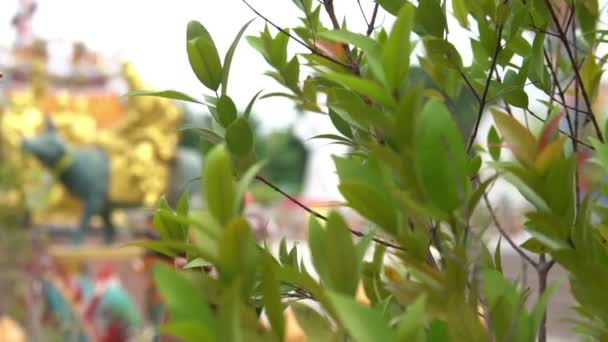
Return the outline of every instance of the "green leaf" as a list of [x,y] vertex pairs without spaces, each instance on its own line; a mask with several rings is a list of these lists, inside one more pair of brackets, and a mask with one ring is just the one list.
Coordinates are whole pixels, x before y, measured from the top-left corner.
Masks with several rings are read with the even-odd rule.
[[243,116],[245,119],[249,119],[250,114],[254,104],[256,101],[258,97],[262,92],[264,90],[261,90],[255,94],[250,101],[247,106],[244,112],[243,111]]
[[466,0],[453,0],[452,3],[452,9],[454,16],[458,21],[462,27],[467,28],[469,27],[468,18],[468,13],[467,4]]
[[237,110],[235,105],[231,98],[227,95],[222,95],[218,100],[216,107],[219,122],[224,128],[228,127],[232,123],[233,123],[237,116]]
[[341,294],[330,292],[329,297],[335,308],[336,313],[341,324],[356,341],[361,342],[396,341],[398,340],[393,330],[390,328],[380,312],[364,306],[358,303],[353,299]]
[[206,29],[200,22],[196,21],[189,21],[187,25],[187,40],[193,40],[200,37],[212,41],[212,37]]
[[371,99],[379,104],[392,108],[396,106],[395,101],[390,94],[385,91],[382,87],[373,81],[364,79],[348,74],[343,74],[334,73],[330,74],[323,74],[323,77],[340,84]]
[[490,155],[491,156],[493,160],[497,161],[500,159],[501,149],[501,140],[494,126],[491,126],[487,137],[487,144]]
[[301,91],[298,85],[299,81],[300,71],[300,65],[297,56],[294,56],[286,65],[281,72],[281,74],[285,81],[285,85],[296,94],[299,94]]
[[445,12],[441,7],[439,0],[419,0],[416,15],[416,27],[415,32],[422,36],[429,35],[442,39],[446,26]]
[[144,240],[142,241],[134,241],[127,244],[127,246],[132,246],[139,247],[151,250],[170,257],[175,257],[182,252],[187,251],[194,251],[197,249],[192,246],[183,242],[179,242],[167,240],[167,241]]
[[326,283],[331,280],[330,277],[330,271],[328,263],[327,264],[329,250],[327,248],[326,237],[326,233],[316,218],[310,216],[308,224],[308,241],[311,253],[312,262],[321,280]]
[[[220,60],[217,49],[212,39],[208,34],[201,34],[188,39],[187,44],[187,50],[189,62],[192,69],[199,81],[208,88],[214,91],[218,89],[221,82],[222,74],[222,69]],[[190,25],[189,23],[188,35],[191,35]]]
[[448,327],[446,322],[438,320],[433,320],[430,325],[428,332],[428,335],[426,341],[429,342],[439,342],[450,341],[448,334]]
[[183,321],[190,322],[197,322],[200,326],[201,332],[212,339],[216,336],[215,325],[215,320],[209,309],[207,302],[203,294],[192,282],[170,267],[159,263],[154,266],[153,271],[155,283],[162,297],[171,317],[171,322],[179,322]]
[[433,205],[437,208],[449,213],[463,205],[471,192],[471,188],[467,173],[467,155],[463,140],[458,129],[445,105],[436,100],[430,100],[423,109],[416,127],[414,153],[414,166],[419,179],[424,190]]
[[273,40],[270,46],[270,56],[271,64],[277,69],[281,70],[287,62],[287,47],[289,40],[289,36],[283,32],[279,32]]
[[235,208],[235,212],[239,212],[246,193],[250,185],[258,174],[261,171],[265,164],[264,162],[258,162],[252,166],[241,176],[236,189],[235,203],[234,204]]
[[183,267],[184,269],[199,268],[205,266],[209,266],[212,264],[211,263],[202,258],[195,258],[189,262]]
[[312,308],[308,306],[294,301],[289,304],[297,321],[302,328],[309,341],[329,342],[333,340],[334,333],[328,319],[324,317]]
[[602,66],[598,64],[596,60],[596,56],[591,52],[585,59],[580,71],[580,75],[584,86],[588,94],[590,101],[594,101],[597,96],[601,79],[603,73]]
[[276,263],[270,254],[265,254],[262,258],[261,288],[263,297],[263,302],[265,310],[274,332],[276,332],[280,340],[284,340],[285,332],[285,324],[283,314],[283,309],[281,301],[280,285],[276,274],[275,267]]
[[524,127],[521,123],[512,117],[500,111],[493,109],[492,112],[495,123],[504,140],[519,161],[527,165],[533,165],[535,159],[537,154],[537,144],[536,139],[528,129]]
[[549,251],[547,247],[535,238],[530,238],[524,242],[520,247],[521,247],[531,252],[538,254],[545,253]]
[[386,85],[387,83],[384,69],[382,65],[382,46],[380,45],[374,40],[364,35],[348,31],[340,30],[335,30],[333,31],[326,31],[319,33],[319,36],[330,40],[343,42],[354,45],[362,50],[365,54],[367,61],[372,72],[375,77],[381,84]]
[[349,206],[356,210],[362,215],[377,224],[385,230],[390,233],[396,234],[397,230],[397,219],[394,206],[380,191],[366,184],[353,182],[341,182],[339,186],[340,191],[347,201]]
[[599,5],[597,0],[581,0],[575,2],[575,8],[577,20],[581,27],[582,34],[585,40],[592,46],[596,43],[596,32],[598,20],[600,14]]
[[483,181],[475,190],[470,197],[467,206],[468,214],[472,214],[474,210],[477,206],[479,202],[489,186],[492,185],[497,178],[497,175],[495,175]]
[[178,338],[182,341],[189,342],[213,341],[213,337],[209,333],[207,326],[202,326],[199,321],[194,320],[192,321],[182,321],[166,324],[160,327],[160,331],[163,335],[166,334]]
[[251,23],[253,19],[243,25],[235,37],[226,54],[224,58],[224,61],[222,69],[222,82],[221,94],[225,96],[227,92],[228,80],[229,74],[232,61],[235,51],[242,36],[247,28]]
[[325,240],[327,260],[320,261],[327,264],[328,269],[332,271],[328,275],[328,286],[333,290],[340,293],[354,297],[359,283],[360,269],[360,264],[358,255],[352,240],[350,231],[344,219],[337,212],[331,212],[326,225]]
[[342,134],[347,137],[352,139],[353,137],[352,130],[349,124],[337,114],[334,110],[330,108],[329,111],[329,116],[331,121],[336,129]]
[[215,340],[217,341],[245,342],[243,329],[240,323],[243,316],[244,307],[243,307],[241,290],[242,286],[240,279],[236,279],[230,283],[225,285],[218,308],[218,316],[219,320],[218,325],[218,333],[219,337]]
[[388,12],[395,16],[397,16],[402,6],[407,3],[405,0],[378,0],[377,3]]
[[425,303],[426,301],[424,295],[420,295],[412,304],[408,305],[406,311],[402,316],[397,327],[397,332],[399,341],[421,342],[425,341],[425,330],[426,320]]
[[224,145],[217,145],[210,150],[207,156],[204,169],[203,178],[204,192],[208,207],[213,216],[223,225],[227,224],[234,214],[235,189],[233,179],[233,168],[228,154]]
[[229,149],[231,152],[240,157],[245,156],[250,153],[253,149],[254,143],[253,132],[248,122],[244,117],[240,117],[227,128],[225,139]]
[[192,130],[196,130],[201,136],[204,140],[209,142],[214,145],[223,142],[224,138],[215,132],[214,131],[199,127],[193,126],[184,126],[179,128],[179,131]]
[[396,21],[388,38],[384,46],[384,53],[383,57],[384,67],[388,84],[393,91],[398,91],[407,75],[409,69],[411,48],[410,40],[410,36],[414,23],[415,8],[412,4],[407,3],[402,6]]
[[172,90],[156,91],[144,91],[141,90],[137,91],[131,91],[124,95],[125,97],[146,96],[151,96],[179,100],[201,104],[205,104],[204,102],[197,100],[190,96],[180,92]]
[[424,46],[428,56],[435,64],[444,65],[449,68],[459,71],[463,69],[462,59],[458,51],[451,43],[446,40],[440,39],[433,37],[425,37],[423,40]]
[[475,177],[478,173],[482,165],[482,161],[481,156],[477,155],[470,159],[468,167],[468,173],[469,177]]
[[188,190],[184,190],[186,191],[183,191],[178,201],[176,209],[177,214],[181,216],[187,216],[189,211],[189,194]]
[[496,247],[494,255],[494,263],[497,271],[502,273],[502,265],[501,250],[501,246],[502,236],[500,236],[497,244]]
[[[176,211],[177,215],[183,217],[187,217],[189,212],[189,194],[188,190],[185,190],[180,197],[177,204]],[[188,225],[186,224],[181,224],[183,239],[184,241],[187,240],[188,229]]]
[[516,107],[526,109],[528,108],[528,98],[527,94],[523,89],[518,87],[517,89],[513,89],[506,91],[502,94],[503,99],[509,104]]
[[220,280],[225,284],[232,284],[238,279],[241,285],[242,298],[249,298],[250,293],[253,288],[258,265],[259,254],[257,245],[254,239],[248,222],[242,216],[231,221],[224,229],[220,241],[220,255],[218,264],[218,268],[220,275]]

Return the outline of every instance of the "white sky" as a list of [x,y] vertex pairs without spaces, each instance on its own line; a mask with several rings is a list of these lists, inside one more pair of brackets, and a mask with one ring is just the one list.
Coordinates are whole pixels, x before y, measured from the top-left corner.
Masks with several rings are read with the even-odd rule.
[[[244,23],[256,15],[239,0],[210,1],[206,0],[153,0],[39,0],[39,9],[34,20],[34,29],[37,34],[51,40],[83,41],[94,50],[101,51],[103,55],[133,62],[145,80],[155,87],[180,90],[193,95],[199,95],[204,89],[193,75],[189,66],[185,49],[185,31],[188,20],[198,20],[204,24],[213,36],[222,57],[237,32]],[[232,65],[229,92],[239,107],[244,107],[254,93],[260,90],[275,91],[280,89],[271,79],[262,75],[268,68],[262,57],[243,40],[240,45]],[[257,103],[255,110],[263,120],[263,125],[269,128],[285,126],[294,120],[295,114],[290,103],[284,100],[270,99]],[[281,26],[289,26],[297,22],[299,13],[291,1],[251,0],[252,5]],[[0,46],[7,47],[14,41],[14,33],[8,22],[14,13],[18,0],[0,0]],[[356,2],[352,1],[346,8],[339,1],[337,6],[343,16],[347,12],[355,19],[348,24],[352,27],[363,24]],[[247,31],[248,36],[256,34],[263,28],[263,21],[257,18]],[[371,12],[372,2],[363,0],[367,10]]]
[[[39,0],[39,7],[34,20],[34,29],[37,35],[49,40],[83,41],[94,50],[101,52],[104,57],[115,57],[122,61],[131,61],[149,84],[161,89],[175,89],[198,97],[205,89],[194,76],[189,66],[185,49],[185,33],[188,20],[197,20],[203,23],[211,33],[222,56],[243,24],[256,16],[241,0]],[[262,75],[269,68],[263,58],[243,40],[233,60],[229,89],[229,93],[241,109],[245,106],[253,94],[262,89],[268,92],[282,90],[272,79]],[[287,126],[295,120],[295,113],[290,101],[274,98],[257,102],[254,110],[266,130]],[[290,0],[250,0],[251,4],[266,16],[281,26],[293,26],[298,20],[299,12]],[[14,39],[14,31],[9,24],[19,0],[0,0],[0,48],[10,47]],[[364,31],[365,25],[355,0],[335,1],[340,21],[345,14],[349,19],[349,28]],[[470,46],[465,32],[451,16],[448,23],[450,30],[450,39],[462,55],[465,65],[471,62]],[[316,134],[331,132],[333,128],[327,118],[314,115],[300,125],[299,136],[310,137]],[[338,152],[334,147],[310,143],[324,152],[312,166],[313,170],[332,165],[328,154]],[[335,179],[329,179],[327,184],[320,184],[311,194],[322,194],[326,191],[335,190]],[[263,20],[258,18],[248,29],[247,35],[256,35],[263,27]],[[380,12],[378,22],[390,25],[393,17]],[[361,0],[369,18],[373,5],[373,0]],[[606,4],[607,0],[601,0],[600,5]],[[293,41],[290,46],[297,49]]]

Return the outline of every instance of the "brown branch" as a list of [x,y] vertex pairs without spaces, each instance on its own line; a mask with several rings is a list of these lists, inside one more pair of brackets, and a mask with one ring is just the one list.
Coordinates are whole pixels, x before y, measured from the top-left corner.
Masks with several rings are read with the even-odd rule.
[[493,73],[497,63],[497,58],[499,53],[501,49],[501,44],[503,28],[503,24],[499,26],[497,41],[495,49],[490,70],[489,70],[483,94],[481,98],[479,106],[479,110],[475,124],[474,128],[470,136],[467,148],[467,153],[470,152],[478,132],[479,127],[486,103],[487,95],[489,91]]
[[[565,131],[561,129],[558,129],[560,133],[567,136],[578,144],[582,145],[595,151],[594,147],[575,137]],[[535,118],[540,121],[544,123],[546,120],[542,118],[538,115],[528,109],[526,109],[527,112]]]
[[[575,196],[575,202],[576,212],[580,212],[582,200],[581,195],[581,176],[580,171],[577,167],[574,171]],[[574,16],[575,7],[573,5],[570,13],[572,16],[572,39],[574,42],[574,60],[578,62],[578,53],[576,35],[576,19]],[[574,106],[578,111],[579,103],[579,94],[580,90],[578,81],[574,85]],[[574,118],[574,136],[578,137],[579,132],[578,129],[578,115],[575,111]],[[575,143],[571,145],[575,154],[578,150],[578,145]],[[578,69],[578,65],[574,65],[574,68]],[[581,67],[583,64],[581,62]]]
[[[325,9],[329,16],[333,26],[335,30],[340,30],[340,25],[337,18],[335,13],[335,9],[333,4],[333,0],[325,0],[323,3]],[[350,64],[350,68],[353,73],[358,76],[360,72],[358,64],[354,60],[352,52],[349,47],[347,43],[342,43],[341,45],[347,57]]]
[[514,250],[525,260],[536,268],[538,268],[538,263],[536,262],[519,247],[511,238],[506,232],[498,220],[494,211],[490,203],[486,192],[484,192],[483,197],[485,204],[496,227],[500,233]]
[[351,69],[351,65],[346,64],[327,55],[323,53],[316,49],[316,47],[312,47],[300,39],[294,36],[287,31],[276,24],[263,15],[257,10],[246,1],[248,0],[242,0],[255,14],[264,20],[264,21],[272,26],[279,31],[306,48],[313,54],[346,68]]
[[594,114],[591,112],[579,109],[578,110],[575,106],[571,106],[562,101],[558,99],[553,96],[550,96],[551,99],[555,102],[556,102],[565,108],[568,109],[575,111],[577,113],[585,114],[586,116],[590,116]]
[[[264,177],[257,175],[255,179],[263,183],[272,189],[286,198],[293,203],[313,216],[326,222],[328,218],[312,209],[297,199],[275,185]],[[403,251],[406,250],[402,247],[387,241],[377,238],[372,238],[373,241],[384,246]],[[358,237],[363,237],[366,235],[362,232],[349,228],[350,232],[354,235]]]
[[364,10],[363,8],[360,0],[357,0],[357,3],[361,13],[363,17],[366,24],[369,28],[369,22],[366,15]]
[[[565,104],[566,101],[565,92],[561,86],[558,77],[557,73],[554,69],[553,64],[546,50],[543,47],[543,52],[545,60],[548,65],[551,75],[553,79],[553,87],[552,93],[554,94],[556,88],[560,97]],[[570,131],[570,135],[569,135],[572,139],[574,149],[576,152],[577,138],[576,130],[573,126],[570,117],[567,112],[565,116]],[[554,100],[552,95],[551,97],[551,105]],[[550,111],[550,108],[547,109]]]
[[373,31],[375,28],[375,22],[376,20],[379,7],[379,5],[377,2],[374,7],[371,20],[368,25],[368,28],[365,35],[370,36]]
[[470,90],[479,103],[481,103],[481,99],[479,95],[477,93],[471,82],[469,80],[465,73],[460,69],[458,70],[460,75],[463,79]]
[[582,81],[582,78],[578,69],[576,66],[578,64],[574,56],[567,37],[560,24],[556,14],[549,0],[545,0],[546,5],[548,8],[555,26],[558,31],[560,37],[559,38],[562,42],[564,46],[569,59],[573,68],[578,83],[580,83],[580,90],[586,105],[586,106],[590,113],[589,117],[596,131],[597,136],[600,141],[604,142],[603,134],[600,129],[596,118],[593,112],[592,104]]

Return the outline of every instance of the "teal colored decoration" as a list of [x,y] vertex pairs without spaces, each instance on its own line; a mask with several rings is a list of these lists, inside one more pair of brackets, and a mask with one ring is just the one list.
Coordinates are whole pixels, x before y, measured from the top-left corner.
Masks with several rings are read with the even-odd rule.
[[[109,176],[110,164],[106,152],[98,148],[92,147],[73,149],[69,148],[55,127],[51,120],[48,120],[45,132],[34,138],[24,140],[22,144],[23,150],[32,154],[46,167],[54,171],[55,175],[71,194],[84,202],[84,206],[79,225],[79,230],[74,237],[74,242],[79,244],[89,230],[91,218],[95,215],[100,215],[104,223],[104,236],[107,243],[113,242],[115,235],[115,228],[111,220],[111,213],[113,209],[132,205],[113,203],[108,197],[110,180]],[[200,176],[202,164],[201,159],[197,151],[182,147],[178,149],[175,162],[172,166],[168,195],[170,202],[174,203],[181,192],[187,188],[191,193],[196,193],[199,187],[190,180]]]

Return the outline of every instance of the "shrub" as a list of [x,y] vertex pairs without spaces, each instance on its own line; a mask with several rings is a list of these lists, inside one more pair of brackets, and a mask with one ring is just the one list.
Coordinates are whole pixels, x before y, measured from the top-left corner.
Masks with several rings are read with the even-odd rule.
[[[608,151],[594,106],[605,60],[594,55],[606,32],[596,29],[600,12],[597,1],[489,0],[452,0],[450,8],[438,0],[376,0],[365,17],[368,23],[367,32],[354,32],[336,14],[334,1],[292,0],[301,12],[301,27],[281,28],[250,6],[268,25],[259,35],[246,38],[270,65],[267,74],[284,87],[284,92],[253,96],[243,113],[238,111],[228,89],[230,67],[237,44],[249,23],[242,28],[222,60],[208,31],[199,22],[188,23],[186,46],[192,70],[210,95],[201,100],[173,91],[134,94],[163,96],[200,103],[208,108],[220,129],[199,131],[215,146],[207,153],[203,176],[207,212],[189,212],[186,195],[175,210],[160,201],[154,219],[163,241],[137,243],[173,256],[186,255],[190,263],[180,272],[159,265],[154,274],[170,315],[164,331],[188,341],[216,340],[227,341],[283,340],[293,324],[290,311],[309,340],[420,341],[546,340],[545,308],[557,284],[547,285],[547,273],[557,263],[567,271],[578,314],[573,321],[578,332],[600,340],[608,338],[608,289],[606,209],[601,200],[607,190],[600,181],[608,169]],[[288,248],[283,240],[277,259],[265,245],[258,245],[243,214],[242,197],[251,182],[263,179],[263,162],[256,160],[249,114],[256,100],[277,95],[291,99],[298,109],[327,115],[337,130],[321,137],[351,147],[350,155],[333,157],[340,181],[338,187],[348,205],[368,220],[373,229],[365,233],[352,230],[338,211],[325,216],[311,211],[307,237],[316,276],[302,264],[298,247]],[[477,207],[486,208],[503,237],[538,273],[540,295],[529,307],[529,290],[507,279],[502,273],[500,247],[491,252],[482,241],[483,228],[471,225],[471,215]],[[518,247],[503,230],[486,196],[498,178],[509,181],[528,201],[525,228],[533,237]],[[467,47],[454,45],[447,34],[449,14],[469,33],[473,61],[466,66],[459,54]],[[377,23],[380,11],[396,18],[391,28]],[[431,84],[409,74],[416,60]],[[486,117],[493,124],[486,137],[480,136],[479,123]],[[515,117],[542,124],[540,131],[529,129]],[[287,44],[299,45],[304,52],[290,56]],[[269,329],[260,324],[260,311],[269,319]],[[214,273],[201,272],[200,265],[213,265]],[[504,155],[509,149],[514,159]]]

